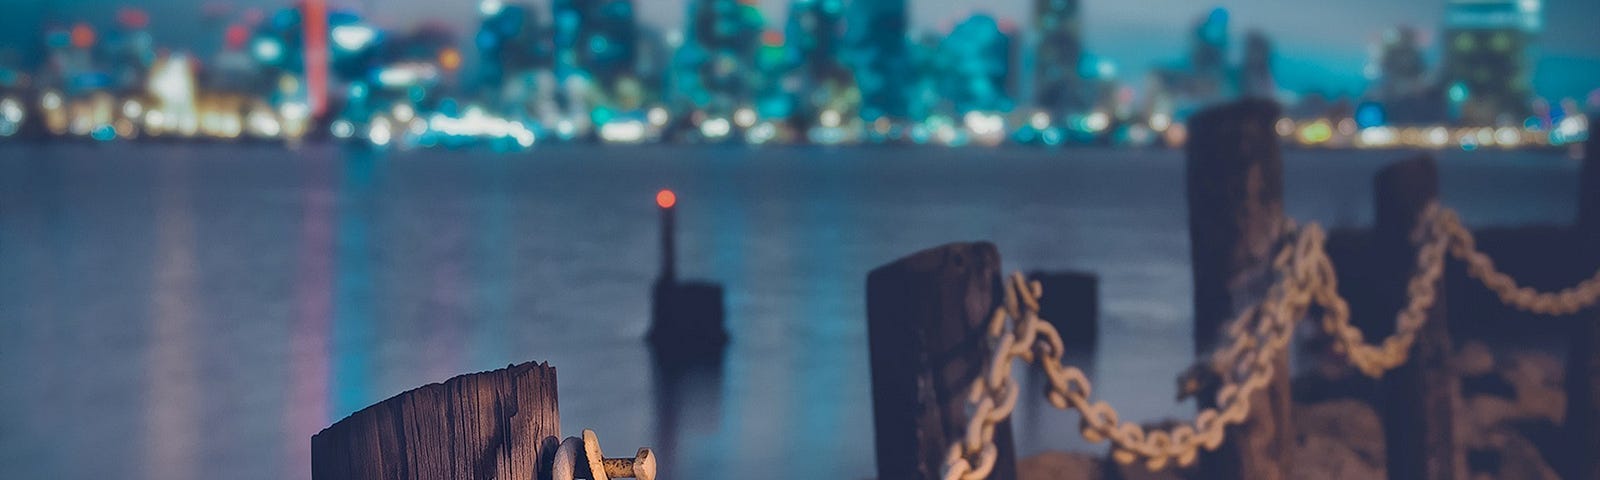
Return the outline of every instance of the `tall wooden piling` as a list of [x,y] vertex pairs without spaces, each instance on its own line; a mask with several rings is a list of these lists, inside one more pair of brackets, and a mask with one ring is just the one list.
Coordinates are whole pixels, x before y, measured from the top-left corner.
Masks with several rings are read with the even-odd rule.
[[[1379,406],[1385,432],[1389,479],[1443,480],[1465,478],[1465,456],[1457,449],[1453,423],[1459,400],[1460,381],[1453,368],[1453,346],[1446,318],[1444,283],[1436,283],[1436,299],[1427,311],[1427,320],[1411,348],[1408,362],[1387,374],[1382,381],[1383,400]],[[1375,177],[1375,222],[1372,258],[1375,276],[1371,279],[1372,321],[1386,323],[1387,329],[1364,327],[1370,338],[1381,338],[1393,330],[1395,316],[1408,302],[1407,284],[1414,274],[1417,248],[1410,237],[1426,207],[1439,196],[1438,167],[1430,156],[1422,155],[1387,166]]]
[[[1281,109],[1272,101],[1253,99],[1212,107],[1197,114],[1188,121],[1186,176],[1194,292],[1194,330],[1196,354],[1204,357],[1218,342],[1223,327],[1234,315],[1262,298],[1270,281],[1269,259],[1283,232],[1283,166],[1275,126]],[[1287,354],[1278,361],[1273,381],[1250,399],[1252,410],[1248,420],[1227,430],[1227,441],[1217,450],[1203,455],[1200,465],[1205,478],[1278,480],[1290,477],[1291,435]],[[1214,401],[1214,394],[1201,394],[1202,402]]]
[[[956,243],[925,250],[873,270],[867,278],[868,325],[878,477],[882,479],[926,480],[939,478],[948,446],[966,432],[966,393],[972,381],[980,375],[989,353],[985,341],[985,324],[997,303],[1000,262],[996,248],[990,243]],[[997,463],[990,479],[1008,480],[1015,479],[1015,460],[1009,419],[996,426]]]
[[[1575,324],[1566,367],[1566,379],[1568,398],[1565,426],[1570,448],[1568,472],[1567,478],[1600,480],[1600,444],[1600,308],[1591,307],[1572,320]],[[1600,121],[1592,121],[1590,127],[1580,178],[1577,235],[1579,234],[1583,264],[1592,268],[1600,268]]]
[[372,480],[411,479],[424,480],[551,479],[550,466],[560,436],[555,367],[530,362],[493,371],[459,376],[405,392],[350,415],[312,437],[312,478],[316,480]]

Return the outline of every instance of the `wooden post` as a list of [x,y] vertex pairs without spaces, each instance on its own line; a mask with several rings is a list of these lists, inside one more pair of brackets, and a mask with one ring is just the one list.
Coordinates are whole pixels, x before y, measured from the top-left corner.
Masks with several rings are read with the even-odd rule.
[[[1427,320],[1411,348],[1408,362],[1387,374],[1382,380],[1383,401],[1378,405],[1385,432],[1389,479],[1443,480],[1466,478],[1465,458],[1457,449],[1453,426],[1460,390],[1459,378],[1452,367],[1453,347],[1446,318],[1444,286],[1441,278],[1433,305],[1427,311]],[[1414,274],[1417,246],[1411,242],[1410,235],[1427,205],[1438,197],[1439,188],[1437,166],[1431,157],[1422,155],[1387,166],[1375,178],[1375,222],[1372,258],[1375,274],[1371,282],[1374,319],[1387,324],[1388,329],[1368,330],[1367,338],[1378,339],[1392,332],[1395,315],[1408,303],[1407,284]]]
[[1067,271],[1063,272],[1033,272],[1029,277],[1041,283],[1043,295],[1040,299],[1040,315],[1057,329],[1066,347],[1092,350],[1097,343],[1099,302],[1097,277],[1092,273]]
[[549,469],[560,434],[555,367],[530,362],[494,371],[465,375],[405,392],[357,412],[312,436],[312,478],[317,480],[442,479],[551,479]]
[[[1263,297],[1270,278],[1269,259],[1281,236],[1283,224],[1283,171],[1276,127],[1281,109],[1271,101],[1251,98],[1207,109],[1189,119],[1186,171],[1195,313],[1194,331],[1196,354],[1203,356],[1217,345],[1222,328],[1234,315]],[[1279,480],[1289,478],[1292,437],[1287,355],[1282,355],[1271,383],[1250,399],[1252,415],[1243,423],[1228,429],[1226,442],[1216,451],[1206,453],[1201,460],[1203,478]],[[1202,392],[1201,401],[1209,406],[1216,395]]]
[[[950,443],[965,434],[967,392],[971,382],[981,374],[985,360],[989,358],[984,327],[997,303],[1000,262],[996,248],[991,243],[956,243],[925,250],[871,271],[867,283],[868,326],[878,473],[880,479],[926,480],[939,478],[945,455]],[[1016,467],[1009,420],[996,425],[997,462],[990,479],[1014,480]]]
[[[1583,314],[1577,315],[1566,367],[1566,380],[1568,395],[1566,422],[1570,452],[1567,478],[1600,480],[1600,444],[1600,312],[1600,308],[1590,308]],[[1580,178],[1579,197],[1579,216],[1576,234],[1581,238],[1582,251],[1577,252],[1591,268],[1600,267],[1600,121],[1591,121]]]

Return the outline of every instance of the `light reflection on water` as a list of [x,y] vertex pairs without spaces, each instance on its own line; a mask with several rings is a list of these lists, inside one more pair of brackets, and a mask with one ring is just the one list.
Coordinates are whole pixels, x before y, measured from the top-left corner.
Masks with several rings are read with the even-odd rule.
[[[1138,421],[1189,410],[1172,401],[1172,376],[1192,358],[1188,339],[1189,277],[1181,156],[1178,152],[1103,151],[678,148],[546,149],[519,156],[429,152],[378,155],[316,146],[289,154],[271,147],[137,146],[11,146],[0,147],[0,370],[0,465],[19,477],[302,478],[309,475],[309,436],[339,417],[404,390],[462,373],[531,360],[551,361],[559,370],[564,431],[596,428],[609,450],[656,446],[670,478],[771,478],[852,478],[873,476],[870,381],[865,348],[864,291],[866,271],[917,250],[951,241],[994,240],[1008,270],[1084,268],[1101,274],[1103,324],[1100,349],[1075,360],[1090,364],[1098,394]],[[640,339],[648,324],[648,289],[657,265],[652,194],[664,186],[680,192],[680,272],[725,283],[732,343],[721,361],[691,366],[658,365]],[[1453,153],[1443,166],[1444,197],[1475,224],[1562,221],[1572,216],[1576,165],[1555,154]],[[1347,224],[1370,223],[1370,174],[1393,153],[1290,152],[1288,211],[1298,219]],[[1023,454],[1046,448],[1095,448],[1076,438],[1076,419],[1030,397],[1020,408],[1017,435]]]

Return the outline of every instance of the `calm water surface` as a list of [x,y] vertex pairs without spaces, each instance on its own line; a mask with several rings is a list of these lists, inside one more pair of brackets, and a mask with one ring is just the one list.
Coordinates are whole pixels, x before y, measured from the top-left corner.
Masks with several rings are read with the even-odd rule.
[[[864,282],[868,270],[920,249],[952,241],[991,240],[999,246],[1006,270],[1089,269],[1101,275],[1103,329],[1091,367],[1097,394],[1137,421],[1192,411],[1172,399],[1173,375],[1189,363],[1190,280],[1181,153],[1168,151],[641,148],[555,147],[518,155],[426,152],[371,154],[318,145],[290,152],[276,147],[121,145],[0,146],[0,469],[17,478],[277,479],[309,477],[309,437],[338,418],[407,389],[460,374],[533,359],[559,367],[562,423],[567,434],[593,427],[611,452],[656,446],[669,478],[861,478],[873,476],[870,381],[864,328]],[[643,343],[657,254],[653,193],[667,186],[679,192],[680,274],[725,283],[732,343],[720,365],[688,371],[659,371]],[[1558,153],[1452,153],[1443,158],[1444,197],[1475,225],[1568,221],[1574,214],[1577,163]],[[1370,224],[1370,174],[1400,153],[1296,152],[1287,153],[1288,211],[1297,219],[1344,225]],[[1076,437],[1076,418],[1029,397],[1018,412],[1021,453],[1057,448],[1102,450]]]

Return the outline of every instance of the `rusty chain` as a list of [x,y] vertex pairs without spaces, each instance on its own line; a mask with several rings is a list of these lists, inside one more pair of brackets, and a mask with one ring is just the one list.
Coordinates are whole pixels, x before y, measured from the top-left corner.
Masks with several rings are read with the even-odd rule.
[[1080,432],[1090,442],[1111,441],[1113,459],[1125,465],[1141,458],[1150,470],[1193,463],[1201,448],[1212,451],[1223,442],[1226,426],[1243,422],[1250,412],[1249,399],[1271,381],[1278,355],[1285,355],[1296,323],[1314,306],[1321,308],[1320,327],[1334,339],[1335,350],[1366,375],[1376,377],[1404,363],[1434,301],[1447,252],[1469,264],[1469,271],[1516,308],[1547,314],[1573,313],[1600,300],[1600,273],[1576,286],[1551,294],[1517,286],[1512,278],[1494,269],[1492,260],[1477,250],[1470,232],[1461,225],[1454,211],[1432,204],[1423,213],[1411,240],[1418,245],[1414,272],[1407,285],[1408,304],[1396,315],[1395,333],[1370,345],[1361,330],[1350,323],[1349,303],[1338,293],[1336,270],[1325,249],[1325,232],[1315,223],[1297,229],[1289,221],[1287,240],[1273,257],[1272,265],[1276,278],[1263,301],[1243,310],[1225,328],[1231,343],[1211,354],[1210,363],[1223,381],[1216,395],[1216,407],[1202,409],[1195,417],[1172,428],[1146,430],[1142,425],[1120,421],[1117,411],[1105,401],[1090,401],[1092,385],[1080,368],[1062,364],[1063,343],[1055,328],[1037,316],[1042,287],[1016,272],[1004,285],[1003,300],[989,321],[987,334],[994,355],[968,390],[968,404],[973,408],[963,437],[952,442],[945,456],[944,480],[975,480],[987,478],[998,456],[993,440],[995,425],[1009,417],[1019,398],[1018,386],[1011,372],[1015,360],[1040,364],[1048,376],[1047,398],[1057,409],[1075,409],[1081,414]]
[[1435,204],[1428,210],[1434,221],[1441,224],[1442,231],[1450,237],[1450,253],[1467,265],[1469,274],[1481,282],[1492,291],[1506,304],[1522,310],[1543,315],[1565,315],[1575,313],[1596,303],[1600,298],[1600,271],[1574,286],[1555,292],[1540,292],[1528,287],[1520,286],[1513,278],[1497,269],[1492,258],[1476,248],[1476,242],[1471,233],[1460,221],[1456,213]]

